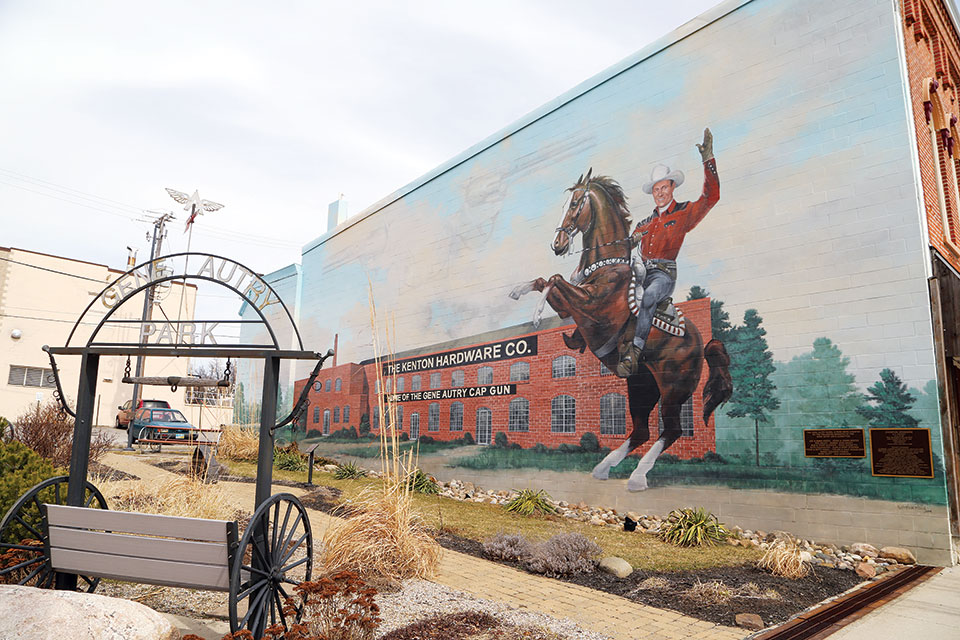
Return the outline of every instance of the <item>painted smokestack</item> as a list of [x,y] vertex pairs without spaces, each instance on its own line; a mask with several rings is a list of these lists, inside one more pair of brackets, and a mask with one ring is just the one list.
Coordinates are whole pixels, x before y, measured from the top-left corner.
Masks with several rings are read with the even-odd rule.
[[340,194],[338,200],[329,204],[328,209],[328,221],[327,232],[333,231],[336,227],[347,219],[348,215],[348,203],[344,198],[344,194]]

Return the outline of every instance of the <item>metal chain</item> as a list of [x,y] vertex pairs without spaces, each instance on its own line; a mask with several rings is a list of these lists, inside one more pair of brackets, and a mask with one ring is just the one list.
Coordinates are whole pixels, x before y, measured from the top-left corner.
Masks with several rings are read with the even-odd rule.
[[130,356],[128,355],[125,366],[124,373],[124,377],[130,378],[131,369],[131,365]]
[[223,381],[229,382],[231,375],[231,361],[229,357],[228,358],[223,376]]

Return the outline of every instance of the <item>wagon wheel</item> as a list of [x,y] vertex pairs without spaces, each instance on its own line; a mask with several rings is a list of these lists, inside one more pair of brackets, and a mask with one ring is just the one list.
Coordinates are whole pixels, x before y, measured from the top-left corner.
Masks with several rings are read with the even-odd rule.
[[[265,628],[278,622],[288,629],[301,618],[303,611],[302,605],[298,604],[293,619],[289,619],[283,610],[286,598],[293,596],[293,587],[312,578],[313,541],[310,523],[305,509],[296,497],[287,493],[273,495],[257,508],[247,527],[232,560],[229,595],[229,610],[232,633],[247,627],[256,638],[261,638]],[[245,612],[242,604],[247,599]]]
[[[50,566],[47,525],[41,504],[65,505],[67,500],[69,476],[60,476],[45,480],[30,489],[15,502],[0,522],[0,554],[9,560],[0,564],[0,583],[26,585],[52,589],[56,573]],[[86,482],[83,507],[107,509],[106,501],[100,491],[90,482]],[[95,591],[100,579],[79,575],[78,589],[90,592]]]
[[141,453],[148,451],[152,453],[160,453],[162,445],[158,442],[158,435],[155,428],[147,428],[140,431],[138,438],[138,445]]

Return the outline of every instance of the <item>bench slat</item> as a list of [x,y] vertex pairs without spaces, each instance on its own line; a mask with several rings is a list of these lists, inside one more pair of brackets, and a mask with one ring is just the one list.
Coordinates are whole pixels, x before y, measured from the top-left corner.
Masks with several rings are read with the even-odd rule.
[[227,521],[177,517],[164,515],[126,512],[48,504],[47,509],[48,525],[55,526],[88,529],[95,529],[119,532],[171,537],[221,543],[227,543]]
[[108,566],[111,561],[108,556],[127,556],[180,562],[227,566],[228,562],[227,545],[223,543],[198,542],[145,537],[50,526],[48,530],[51,547],[99,553],[104,554],[104,565]]
[[107,564],[102,554],[58,548],[51,548],[51,565],[56,570],[90,576],[168,586],[225,591],[229,590],[229,573],[226,566],[203,565],[123,556],[112,556]]

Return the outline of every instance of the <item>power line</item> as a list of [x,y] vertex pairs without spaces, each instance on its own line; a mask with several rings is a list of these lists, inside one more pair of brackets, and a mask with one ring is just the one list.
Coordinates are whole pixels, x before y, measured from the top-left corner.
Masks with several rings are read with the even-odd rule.
[[143,209],[139,207],[86,192],[53,182],[29,176],[7,169],[0,168],[0,173],[5,173],[14,179],[36,184],[38,186],[61,192],[71,196],[93,201],[97,204],[104,204],[118,208],[123,208],[132,210],[139,213]]
[[60,197],[32,189],[19,185],[0,180],[0,184],[4,184],[11,187],[16,188],[43,196],[72,204],[111,215],[128,219],[134,221],[137,219],[133,216],[103,209],[65,198]]
[[107,281],[97,279],[61,271],[37,265],[22,262],[8,258],[0,257],[0,260],[2,260],[20,265],[58,274],[84,280],[96,282],[102,285],[106,285]]

